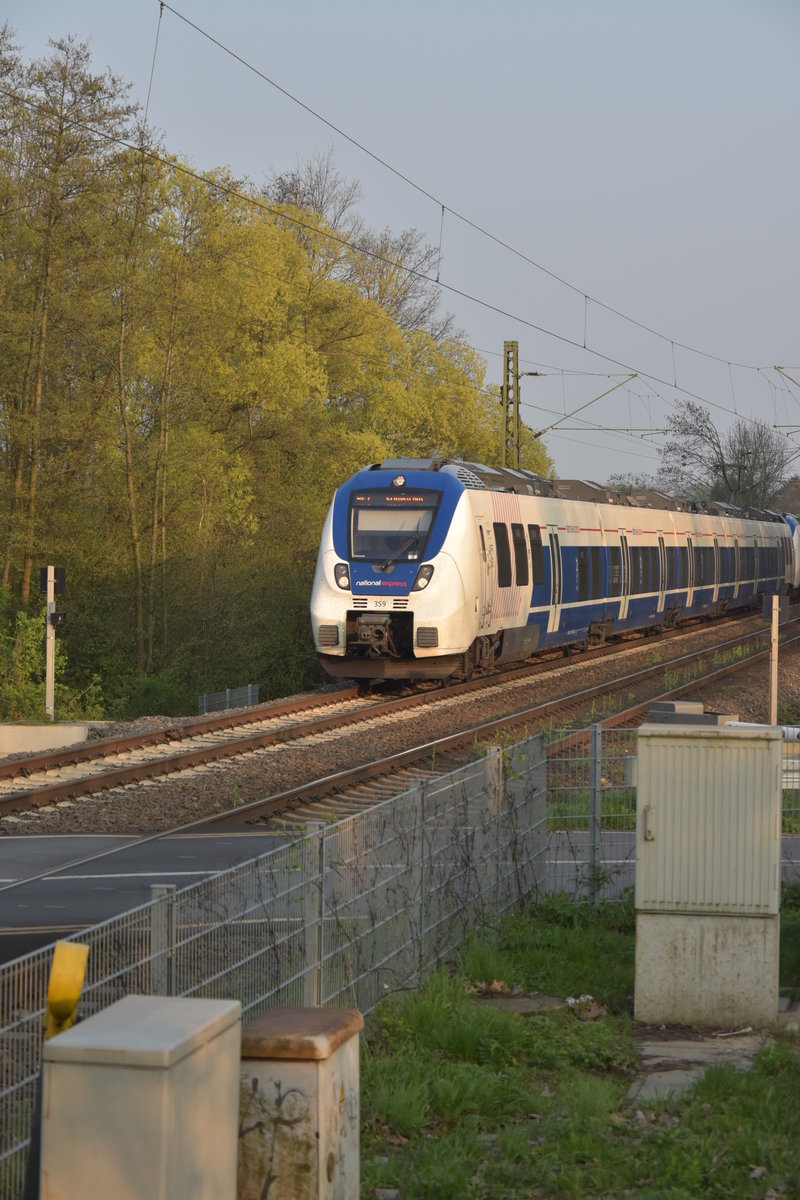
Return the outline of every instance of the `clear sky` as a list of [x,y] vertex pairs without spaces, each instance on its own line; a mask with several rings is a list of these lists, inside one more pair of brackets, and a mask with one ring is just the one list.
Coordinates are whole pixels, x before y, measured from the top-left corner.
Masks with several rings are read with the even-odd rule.
[[[523,420],[536,430],[561,422],[544,437],[560,476],[605,480],[614,473],[651,473],[658,465],[659,434],[669,413],[693,395],[709,402],[714,421],[724,429],[737,415],[800,428],[800,388],[772,369],[778,364],[800,381],[800,234],[798,230],[800,4],[795,0],[648,0],[314,0],[291,4],[268,0],[178,0],[161,11],[158,0],[7,0],[3,10],[26,60],[46,54],[48,39],[72,34],[89,44],[96,71],[107,68],[132,83],[132,95],[145,105],[151,78],[149,117],[169,148],[200,170],[223,164],[258,183],[332,146],[340,172],[361,182],[363,216],[376,228],[416,228],[441,249],[442,304],[487,362],[489,382],[501,383],[503,340],[518,340],[522,370],[547,373],[522,379]],[[389,171],[276,88],[276,84],[394,169]],[[592,405],[587,403],[635,371],[638,377]]]

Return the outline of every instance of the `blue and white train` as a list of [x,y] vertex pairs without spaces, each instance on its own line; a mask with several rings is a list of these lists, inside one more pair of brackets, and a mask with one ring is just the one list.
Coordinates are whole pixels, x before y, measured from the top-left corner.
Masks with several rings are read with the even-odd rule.
[[336,491],[323,531],[311,600],[311,616],[316,649],[325,670],[334,677],[420,679],[470,675],[475,668],[521,659],[546,648],[593,645],[627,630],[673,626],[682,619],[760,604],[763,595],[791,592],[800,586],[800,531],[796,517],[714,503],[695,504],[651,492],[620,495],[588,482],[547,480],[532,473],[446,459],[393,459],[362,469]]

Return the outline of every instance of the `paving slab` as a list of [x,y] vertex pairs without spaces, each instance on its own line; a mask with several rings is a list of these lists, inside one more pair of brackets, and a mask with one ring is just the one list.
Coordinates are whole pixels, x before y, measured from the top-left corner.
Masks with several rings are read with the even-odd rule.
[[656,1038],[639,1040],[638,1045],[643,1067],[628,1091],[628,1101],[663,1099],[684,1093],[699,1081],[709,1066],[730,1065],[740,1070],[747,1070],[751,1068],[758,1053],[768,1038],[763,1032],[749,1032],[731,1035],[710,1033],[699,1038],[677,1038],[666,1041]]

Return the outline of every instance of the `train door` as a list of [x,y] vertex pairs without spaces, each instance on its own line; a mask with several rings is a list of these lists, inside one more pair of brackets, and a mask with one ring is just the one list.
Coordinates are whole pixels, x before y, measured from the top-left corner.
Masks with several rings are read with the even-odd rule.
[[720,550],[717,535],[713,539],[714,563],[714,582],[713,601],[716,603],[719,597],[720,583]]
[[490,623],[492,603],[491,596],[491,589],[489,580],[490,568],[490,550],[487,546],[486,536],[480,519],[477,523],[479,544],[479,567],[478,572],[479,578],[477,602],[478,606],[478,627],[481,631]]
[[620,535],[621,557],[621,593],[619,615],[619,619],[623,620],[627,619],[629,606],[630,588],[630,564],[628,544],[628,538],[622,534]]
[[734,585],[733,598],[736,599],[739,593],[741,570],[740,547],[738,538],[734,538]]
[[687,536],[687,595],[686,606],[689,610],[693,605],[694,573],[694,563],[693,542],[691,536]]
[[666,552],[664,539],[663,535],[659,534],[658,539],[659,564],[660,576],[659,591],[657,609],[657,613],[663,613],[665,606],[667,573],[666,566]]
[[558,534],[550,531],[549,536],[551,584],[550,604],[547,633],[554,633],[559,629],[562,599],[562,569],[561,552]]

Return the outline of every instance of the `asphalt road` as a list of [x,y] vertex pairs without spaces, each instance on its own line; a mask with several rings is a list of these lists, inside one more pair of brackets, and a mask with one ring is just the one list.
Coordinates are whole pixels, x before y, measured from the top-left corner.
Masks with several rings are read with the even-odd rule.
[[[137,838],[112,835],[0,838],[0,964],[74,931],[98,923],[150,901],[152,884],[173,884],[180,888],[264,854],[286,840],[283,836],[265,833],[243,833],[214,836],[178,835],[143,841]],[[47,871],[45,878],[34,878]]]

